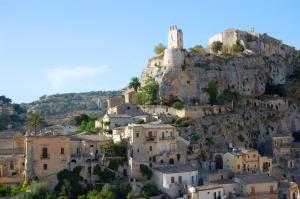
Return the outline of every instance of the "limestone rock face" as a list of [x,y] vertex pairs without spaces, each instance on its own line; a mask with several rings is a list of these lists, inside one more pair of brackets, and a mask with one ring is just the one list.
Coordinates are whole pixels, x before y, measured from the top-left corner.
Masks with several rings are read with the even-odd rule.
[[258,96],[264,93],[266,84],[284,84],[288,76],[292,74],[294,65],[293,64],[293,55],[289,58],[285,58],[279,55],[265,56],[256,55],[246,56],[234,56],[230,58],[223,58],[208,54],[192,54],[185,52],[185,56],[181,66],[176,65],[176,66],[165,65],[163,56],[158,56],[150,59],[147,67],[143,72],[141,80],[144,82],[147,76],[153,76],[160,85],[159,96],[160,97],[168,98],[169,96],[178,97],[179,99],[187,102],[194,98],[198,99],[205,103],[208,99],[207,87],[209,82],[213,80],[217,81],[218,85],[218,92],[222,93],[224,89],[228,88],[238,93],[242,96]]

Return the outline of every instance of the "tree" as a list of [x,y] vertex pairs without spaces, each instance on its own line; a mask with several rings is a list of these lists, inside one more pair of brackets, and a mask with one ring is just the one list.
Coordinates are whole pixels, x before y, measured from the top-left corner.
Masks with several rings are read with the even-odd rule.
[[41,126],[43,122],[43,120],[38,113],[33,112],[32,114],[31,112],[29,119],[28,117],[26,125],[28,129],[33,130],[34,130],[35,134],[36,132]]
[[156,46],[155,46],[154,50],[157,55],[161,54],[162,53],[163,53],[166,48],[162,43],[160,43]]
[[235,53],[242,53],[245,49],[243,45],[242,45],[240,41],[236,41],[236,42],[232,47],[232,52]]
[[202,47],[204,46],[198,45],[193,46],[195,47],[189,48],[189,51],[192,53],[204,53],[205,51],[206,50]]
[[215,41],[212,43],[211,50],[215,53],[217,53],[222,50],[223,44],[223,43],[219,41]]
[[209,101],[211,105],[214,105],[217,101],[218,89],[216,81],[212,80],[213,81],[210,81],[208,85]]
[[133,77],[132,76],[131,81],[129,84],[129,88],[133,88],[136,93],[139,87],[140,89],[141,84],[138,77]]
[[142,195],[146,198],[150,198],[148,197],[154,196],[158,194],[158,187],[157,189],[156,185],[152,184],[146,184],[142,189]]
[[147,176],[148,180],[150,180],[152,176],[152,170],[147,166],[143,164],[140,164],[140,172],[141,172],[143,176]]
[[184,103],[180,101],[177,101],[173,103],[172,107],[177,110],[182,110],[184,107]]
[[145,83],[145,85],[140,89],[139,93],[141,100],[142,103],[145,104],[154,104],[157,99],[158,89],[159,91],[159,85],[155,80],[154,78],[149,76]]

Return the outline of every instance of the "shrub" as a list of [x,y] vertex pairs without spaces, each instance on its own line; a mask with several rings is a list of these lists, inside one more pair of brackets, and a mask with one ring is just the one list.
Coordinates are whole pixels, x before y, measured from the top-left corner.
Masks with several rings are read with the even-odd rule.
[[148,197],[154,196],[158,194],[158,187],[157,189],[156,185],[152,184],[146,184],[142,189],[142,195],[146,198],[150,198]]
[[233,92],[228,89],[225,89],[222,94],[223,95],[218,96],[218,99],[217,100],[219,104],[225,104],[233,101],[237,99],[237,95],[239,95],[235,92]]
[[245,50],[244,46],[239,42],[241,41],[236,41],[236,42],[232,47],[231,49],[233,53],[241,53]]
[[138,93],[139,93],[140,99],[142,104],[154,104],[156,102],[157,98],[158,91],[159,87],[159,85],[155,80],[153,77],[148,77],[148,79],[146,81],[144,86],[142,87],[141,88]]
[[148,180],[150,180],[152,176],[152,170],[147,166],[143,164],[140,164],[140,172],[141,172],[143,176],[147,176]]
[[173,103],[172,107],[177,110],[182,110],[184,107],[184,103],[180,101],[177,101]]
[[173,124],[174,126],[179,128],[182,127],[188,127],[189,125],[187,122],[186,123],[184,118],[180,118],[178,117],[174,119]]
[[155,45],[154,52],[158,55],[160,54],[163,53],[166,48],[164,44],[160,43],[156,46]]
[[244,136],[240,134],[239,133],[238,138],[240,142],[244,142],[245,140]]
[[189,48],[189,52],[194,53],[204,53],[205,51],[206,50],[202,47],[204,46],[198,45],[193,46],[195,47]]
[[222,50],[223,44],[223,43],[219,41],[216,41],[212,43],[211,50],[215,53],[217,53]]
[[211,81],[210,81],[208,85],[209,101],[211,105],[212,105],[216,104],[217,100],[218,90],[217,82],[213,80]]

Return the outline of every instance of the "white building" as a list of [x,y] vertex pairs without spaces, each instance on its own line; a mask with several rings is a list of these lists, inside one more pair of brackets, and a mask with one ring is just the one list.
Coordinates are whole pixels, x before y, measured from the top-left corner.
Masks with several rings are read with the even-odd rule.
[[160,167],[157,167],[153,169],[154,172],[153,179],[159,190],[167,194],[171,197],[178,197],[184,190],[188,185],[191,185],[196,186],[198,183],[198,169],[194,166],[190,164],[175,164],[177,165],[172,165]]
[[192,186],[188,188],[188,192],[185,196],[184,198],[195,199],[226,199],[226,195],[225,194],[224,189],[222,186],[213,184],[208,184],[210,185],[206,185],[194,187]]

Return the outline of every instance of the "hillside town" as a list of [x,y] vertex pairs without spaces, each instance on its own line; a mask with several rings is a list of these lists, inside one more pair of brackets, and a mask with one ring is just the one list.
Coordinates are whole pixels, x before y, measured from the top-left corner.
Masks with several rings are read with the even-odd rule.
[[[44,121],[34,109],[27,109],[28,118],[22,127],[5,124],[0,136],[0,196],[15,198],[64,198],[68,199],[109,198],[137,198],[212,199],[300,199],[299,187],[300,183],[300,125],[299,80],[300,55],[296,49],[264,33],[259,33],[252,29],[248,31],[228,29],[209,38],[208,47],[196,46],[187,50],[184,46],[183,30],[175,26],[170,26],[167,37],[169,46],[156,47],[157,55],[150,58],[140,77],[133,77],[128,86],[122,90],[122,94],[108,99],[106,112],[101,116],[93,118],[83,114],[75,116],[76,122],[57,122],[51,125]],[[32,186],[37,183],[44,184],[50,191],[43,196],[31,197]],[[0,113],[14,114],[14,109],[9,103],[0,101]],[[99,193],[93,192],[94,188],[102,191]],[[8,192],[14,190],[14,194],[4,194]]]

